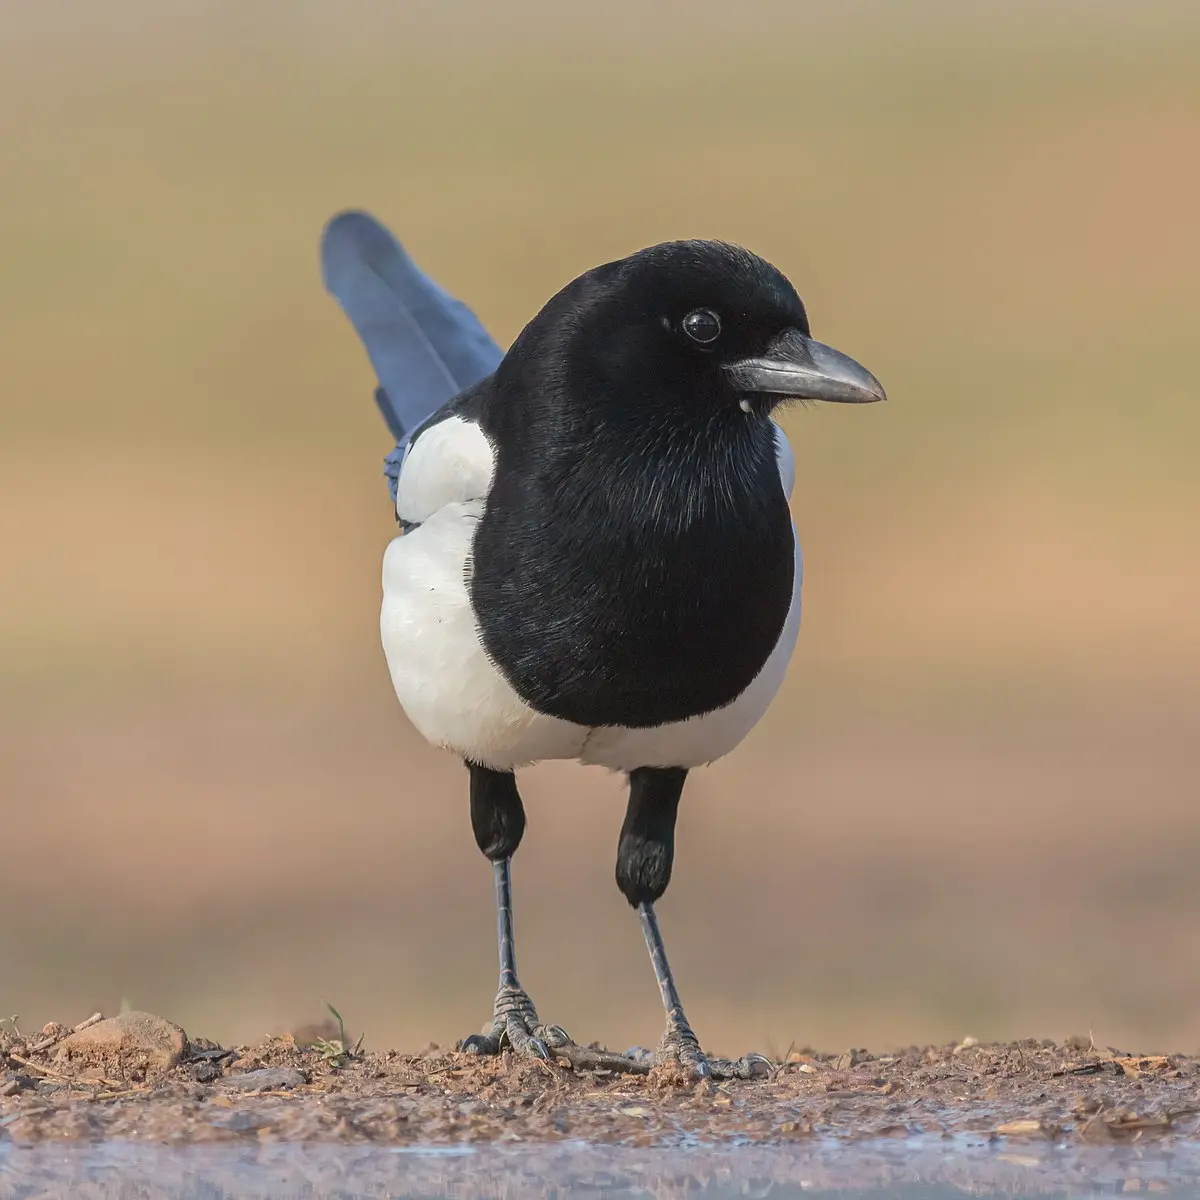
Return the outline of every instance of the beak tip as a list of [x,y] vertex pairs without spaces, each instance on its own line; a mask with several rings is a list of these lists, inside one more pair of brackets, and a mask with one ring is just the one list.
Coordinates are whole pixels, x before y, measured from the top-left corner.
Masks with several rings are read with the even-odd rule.
[[867,403],[886,402],[888,398],[885,388],[874,374],[860,367],[862,373],[860,386],[862,397],[862,401]]
[[725,365],[725,369],[739,391],[771,394],[777,397],[852,404],[883,402],[887,400],[885,389],[873,374],[850,357],[798,330],[787,330],[773,341],[762,356]]

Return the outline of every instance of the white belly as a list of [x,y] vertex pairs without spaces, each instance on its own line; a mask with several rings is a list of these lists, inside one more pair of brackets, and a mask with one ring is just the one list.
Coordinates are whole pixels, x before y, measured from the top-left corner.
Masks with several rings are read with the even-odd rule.
[[792,601],[780,639],[760,673],[732,703],[710,713],[654,728],[599,727],[592,729],[536,712],[525,704],[489,659],[479,638],[467,591],[466,566],[483,501],[445,505],[423,524],[390,542],[384,557],[381,637],[394,689],[407,716],[427,740],[473,762],[496,769],[511,769],[544,759],[572,759],[625,771],[644,766],[696,767],[729,754],[762,716],[781,685],[798,634],[801,610],[802,559],[797,542]]

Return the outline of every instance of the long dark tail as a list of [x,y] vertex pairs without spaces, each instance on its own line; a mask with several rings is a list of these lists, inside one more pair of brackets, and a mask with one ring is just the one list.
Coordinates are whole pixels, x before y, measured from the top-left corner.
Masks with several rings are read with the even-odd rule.
[[367,213],[347,210],[330,219],[321,237],[321,267],[325,287],[341,306],[365,347],[379,382],[374,397],[401,453],[415,431],[454,396],[494,371],[504,354],[472,311],[423,273],[390,231]]

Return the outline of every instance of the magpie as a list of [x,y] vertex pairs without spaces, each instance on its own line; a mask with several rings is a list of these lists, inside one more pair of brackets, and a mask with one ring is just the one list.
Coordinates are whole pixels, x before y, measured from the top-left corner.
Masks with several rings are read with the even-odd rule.
[[510,864],[527,824],[514,770],[547,758],[600,765],[628,776],[628,804],[617,848],[616,883],[639,917],[667,1015],[659,1050],[610,1056],[633,1071],[670,1062],[692,1077],[753,1077],[767,1064],[764,1058],[709,1059],[688,1025],[654,912],[671,879],[677,811],[688,772],[733,751],[763,715],[783,680],[800,624],[802,560],[789,507],[795,467],[788,440],[772,416],[783,401],[871,402],[886,399],[879,381],[856,361],[811,337],[805,306],[787,277],[759,256],[723,241],[681,240],[658,244],[587,271],[554,295],[503,353],[468,307],[428,277],[387,229],[366,213],[346,210],[326,224],[321,243],[323,281],[360,336],[379,381],[374,397],[397,443],[384,465],[400,533],[386,548],[382,572],[381,640],[395,693],[412,724],[429,742],[458,756],[468,769],[470,818],[478,847],[494,866],[500,974],[491,1022],[459,1045],[465,1052],[582,1060],[563,1028],[543,1023],[515,968]]

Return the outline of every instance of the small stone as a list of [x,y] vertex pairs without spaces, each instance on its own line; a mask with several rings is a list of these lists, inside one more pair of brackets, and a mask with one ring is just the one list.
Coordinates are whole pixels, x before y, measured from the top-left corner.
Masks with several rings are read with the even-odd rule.
[[183,1056],[187,1043],[186,1035],[180,1027],[158,1016],[138,1011],[131,1011],[98,1022],[71,1034],[60,1042],[55,1053],[55,1061],[62,1066],[81,1067],[133,1080],[145,1079],[148,1074],[161,1074],[175,1066]]
[[1034,1136],[1045,1132],[1045,1128],[1039,1120],[1030,1118],[1016,1120],[998,1125],[995,1131],[998,1135],[1011,1137]]
[[222,1128],[236,1132],[249,1133],[266,1126],[269,1122],[259,1113],[241,1111],[232,1113],[229,1117],[212,1122]]
[[203,1038],[188,1039],[188,1061],[196,1061],[204,1059],[219,1059],[227,1057],[233,1057],[235,1052],[224,1048],[209,1039]]
[[264,1068],[244,1073],[228,1076],[221,1080],[222,1084],[239,1091],[248,1092],[266,1090],[288,1089],[303,1086],[308,1083],[308,1078],[303,1071],[293,1068]]
[[793,1120],[782,1123],[777,1129],[780,1134],[792,1137],[800,1137],[812,1134],[812,1124]]

